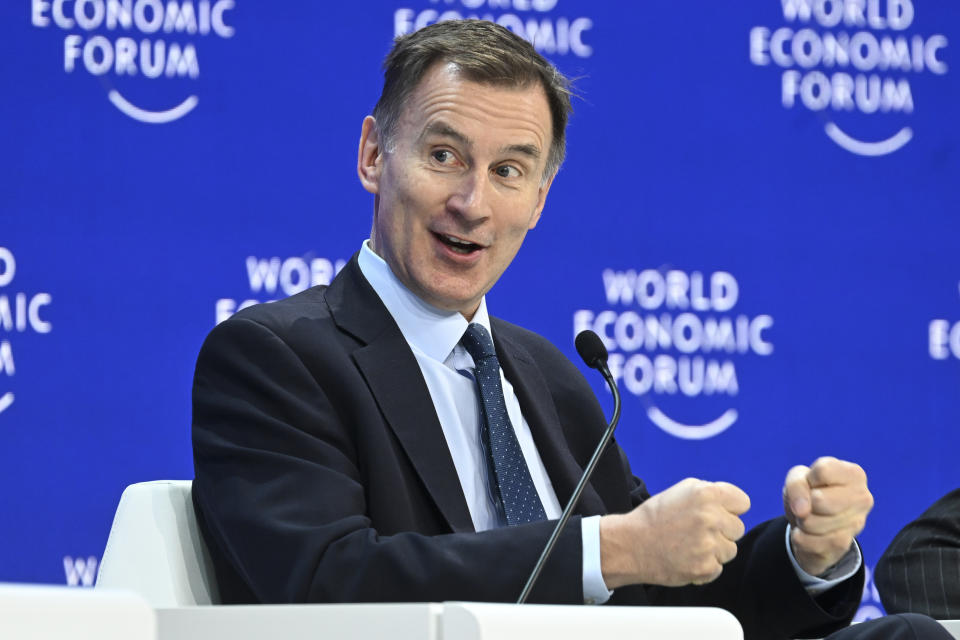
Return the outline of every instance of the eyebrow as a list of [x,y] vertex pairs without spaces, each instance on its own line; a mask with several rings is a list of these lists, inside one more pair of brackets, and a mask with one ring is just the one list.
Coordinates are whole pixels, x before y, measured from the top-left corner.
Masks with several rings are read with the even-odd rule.
[[[451,138],[469,149],[472,147],[472,142],[463,134],[448,124],[441,122],[433,122],[424,129],[420,137],[422,139],[432,135]],[[500,153],[518,153],[537,160],[542,156],[541,151],[537,145],[533,144],[512,144],[501,148]]]
[[537,160],[541,157],[541,151],[536,145],[530,144],[516,144],[505,147],[500,151],[506,152],[519,153]]
[[422,139],[432,135],[451,138],[463,145],[469,148],[473,145],[468,138],[448,124],[441,122],[432,122],[423,131],[420,137]]

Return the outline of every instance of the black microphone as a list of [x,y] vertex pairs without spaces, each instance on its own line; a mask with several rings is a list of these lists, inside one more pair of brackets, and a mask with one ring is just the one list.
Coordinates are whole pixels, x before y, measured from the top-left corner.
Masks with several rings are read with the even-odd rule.
[[577,335],[575,339],[575,347],[578,353],[586,364],[590,367],[602,371],[606,368],[606,364],[608,357],[608,353],[602,341],[596,333],[590,330],[584,330]]
[[575,344],[578,353],[588,366],[601,372],[612,392],[614,399],[614,409],[613,416],[597,447],[588,463],[580,480],[573,492],[518,599],[517,604],[525,603],[571,514],[574,509],[600,458],[610,441],[619,420],[621,409],[621,399],[616,383],[607,366],[608,353],[600,338],[592,330],[585,330],[576,335]]

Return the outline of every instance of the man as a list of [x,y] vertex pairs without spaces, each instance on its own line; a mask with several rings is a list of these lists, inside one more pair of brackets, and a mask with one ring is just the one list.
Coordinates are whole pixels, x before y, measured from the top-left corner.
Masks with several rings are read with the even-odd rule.
[[[527,231],[536,226],[563,155],[569,95],[565,79],[523,40],[488,22],[439,23],[398,40],[385,63],[385,87],[373,115],[363,121],[358,158],[360,183],[375,196],[372,237],[328,288],[317,287],[287,300],[246,310],[214,329],[199,355],[194,392],[195,504],[215,565],[222,598],[228,602],[515,600],[605,426],[603,411],[580,373],[554,346],[530,332],[489,316],[484,297],[516,255]],[[823,635],[848,623],[858,603],[864,575],[855,538],[873,503],[860,467],[828,457],[790,471],[784,489],[786,516],[745,533],[739,517],[749,506],[749,498],[733,485],[688,479],[651,498],[616,445],[607,451],[530,599],[556,603],[697,604],[723,606],[737,614],[748,638],[786,638],[802,634]]]

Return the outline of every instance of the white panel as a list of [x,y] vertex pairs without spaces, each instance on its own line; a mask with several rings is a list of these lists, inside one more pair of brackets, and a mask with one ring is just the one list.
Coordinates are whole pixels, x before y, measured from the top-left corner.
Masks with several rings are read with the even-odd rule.
[[154,612],[142,598],[131,592],[48,586],[0,584],[0,639],[9,640],[156,640],[156,618]]
[[445,603],[443,618],[443,640],[525,640],[548,637],[554,640],[581,640],[586,637],[619,637],[629,630],[630,636],[651,640],[743,640],[742,629],[733,615],[723,609],[683,607],[604,607],[537,605],[516,605],[477,603]]
[[349,604],[345,605],[259,605],[182,607],[157,610],[159,640],[275,640],[279,637],[285,640],[361,640],[369,638],[388,638],[392,640],[440,640],[439,628],[442,606],[437,604]]

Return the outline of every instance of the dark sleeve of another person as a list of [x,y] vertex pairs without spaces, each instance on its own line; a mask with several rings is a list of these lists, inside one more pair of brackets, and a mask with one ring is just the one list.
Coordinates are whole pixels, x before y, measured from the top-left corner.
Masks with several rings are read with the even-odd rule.
[[889,613],[911,612],[925,614],[938,619],[960,619],[960,488],[944,496],[897,534],[879,561],[874,578],[884,606]]

